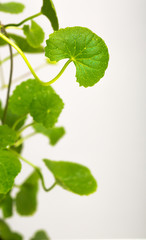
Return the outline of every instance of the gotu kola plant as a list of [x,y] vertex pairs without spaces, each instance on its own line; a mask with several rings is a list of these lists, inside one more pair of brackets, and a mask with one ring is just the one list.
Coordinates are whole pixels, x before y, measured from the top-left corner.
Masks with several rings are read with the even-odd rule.
[[[55,126],[64,107],[64,103],[60,97],[50,85],[54,83],[63,73],[69,64],[73,62],[76,69],[76,81],[82,86],[86,88],[94,85],[103,77],[108,64],[109,56],[107,47],[104,41],[98,36],[90,30],[84,27],[68,27],[60,30],[57,15],[52,0],[43,0],[42,6],[40,12],[25,19],[18,23],[14,23],[4,24],[1,18],[0,27],[0,47],[7,45],[10,55],[0,61],[0,66],[9,59],[10,63],[10,71],[8,85],[6,85],[1,78],[1,90],[7,87],[6,104],[0,103],[0,118],[1,122],[0,127],[0,206],[3,216],[0,220],[0,240],[18,240],[23,238],[19,233],[13,232],[7,224],[4,219],[11,217],[13,214],[13,209],[15,204],[17,213],[23,216],[28,216],[35,213],[37,206],[37,195],[40,182],[43,189],[47,192],[51,191],[57,184],[66,190],[79,195],[88,195],[94,193],[97,188],[97,183],[95,179],[88,168],[80,164],[64,161],[56,161],[48,159],[44,159],[44,166],[54,175],[54,184],[48,188],[46,188],[43,175],[40,168],[22,156],[22,147],[26,139],[38,133],[45,135],[49,140],[51,145],[55,145],[65,133],[64,127]],[[60,72],[52,80],[45,82],[40,79],[32,67],[25,54],[44,54],[50,62],[54,61],[57,62],[63,59],[67,60]],[[13,82],[13,58],[19,53],[27,65],[34,78],[26,80],[17,85],[11,96],[11,86]],[[46,47],[41,46],[44,40],[44,30],[33,20],[41,15],[47,17],[51,24],[54,31],[46,42]],[[0,11],[5,13],[18,14],[24,10],[24,4],[16,2],[5,2],[0,4]],[[33,170],[31,174],[23,183],[19,184],[15,182],[15,178],[21,171],[21,161],[23,161],[31,166]],[[44,231],[40,230],[30,239],[50,239]],[[22,137],[23,131],[29,127],[33,128],[33,132],[26,137]],[[12,197],[12,192],[14,187],[19,187],[15,197]],[[33,121],[27,124],[26,123],[28,116],[32,117]],[[20,34],[12,33],[13,29],[20,31]]]

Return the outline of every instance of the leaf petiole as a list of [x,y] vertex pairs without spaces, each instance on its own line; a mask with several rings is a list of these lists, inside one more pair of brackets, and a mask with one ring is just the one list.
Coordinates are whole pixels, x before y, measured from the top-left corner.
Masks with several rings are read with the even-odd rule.
[[26,57],[22,50],[12,41],[3,34],[0,31],[0,37],[8,43],[15,48],[22,57],[30,70],[32,74],[35,78],[37,80],[44,86],[48,86],[55,82],[63,73],[69,64],[70,63],[72,62],[72,59],[70,59],[66,62],[61,70],[56,77],[51,80],[48,82],[42,82],[36,74],[34,70]]
[[19,158],[26,163],[32,167],[36,170],[40,178],[42,185],[43,189],[47,192],[51,191],[56,185],[58,183],[56,181],[53,183],[51,187],[47,188],[45,185],[44,179],[42,174],[40,168],[35,165],[34,164],[30,162],[18,153],[11,149],[8,150],[10,151]]
[[13,130],[15,130],[18,124],[24,119],[25,115],[16,120],[12,127]]
[[18,131],[18,135],[19,137],[21,133],[26,129],[31,126],[35,124],[35,122],[31,122],[33,123],[28,124],[22,128]]
[[22,30],[24,29],[19,27],[13,26],[9,26],[5,28],[8,30],[11,29]]
[[40,12],[38,13],[33,15],[27,18],[26,18],[20,22],[16,24],[14,23],[4,25],[4,28],[7,28],[12,26],[13,27],[18,27],[25,23],[26,22],[39,16],[43,13]]
[[37,133],[35,132],[33,132],[29,134],[24,137],[19,139],[14,145],[16,147],[20,146],[24,141],[33,136]]

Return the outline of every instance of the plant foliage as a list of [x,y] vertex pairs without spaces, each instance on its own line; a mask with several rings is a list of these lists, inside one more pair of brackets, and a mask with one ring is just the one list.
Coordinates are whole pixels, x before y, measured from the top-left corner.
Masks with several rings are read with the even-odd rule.
[[[44,177],[41,169],[33,163],[23,157],[23,147],[26,139],[40,133],[49,139],[49,145],[53,146],[57,144],[65,134],[64,127],[56,125],[64,107],[63,101],[61,98],[50,85],[56,81],[60,77],[71,62],[73,62],[76,69],[76,80],[80,86],[86,87],[90,87],[96,84],[104,75],[108,65],[109,57],[107,46],[102,38],[98,36],[89,29],[84,27],[68,27],[63,29],[59,29],[59,23],[55,7],[52,0],[43,0],[40,12],[30,16],[18,23],[3,24],[3,19],[0,19],[0,47],[9,47],[10,52],[10,56],[0,60],[0,66],[9,59],[10,63],[10,73],[8,85],[1,78],[1,91],[7,87],[6,96],[6,102],[0,100],[0,207],[3,217],[0,221],[0,239],[5,240],[22,240],[23,238],[20,234],[14,231],[9,227],[4,219],[12,217],[15,209],[20,216],[31,216],[36,212],[38,199],[39,188],[43,188],[46,192],[50,191],[57,185],[66,190],[75,194],[82,195],[88,195],[94,193],[97,188],[97,183],[91,172],[87,167],[75,162],[59,161],[55,161],[49,160],[49,150],[45,160],[43,160],[48,171],[52,173],[54,177],[54,184],[46,188]],[[67,59],[67,61],[58,74],[52,80],[48,81],[48,76],[42,81],[37,75],[27,58],[25,54],[45,54],[48,63],[55,63],[63,59]],[[11,86],[13,82],[13,60],[16,53],[13,55],[12,47],[22,57],[34,77],[30,79],[26,77],[24,81],[17,85],[11,94]],[[0,11],[4,13],[18,14],[24,10],[24,4],[16,2],[5,2],[0,4]],[[41,26],[33,19],[41,15],[47,17],[51,24],[54,31],[46,41],[46,47],[44,44],[45,33],[43,29],[44,26]],[[33,169],[31,175],[21,183],[17,184],[17,176],[21,171],[21,161],[28,163]],[[50,239],[44,230],[38,230],[30,240],[48,240]],[[32,132],[29,135],[23,136],[23,131],[30,126]],[[13,29],[20,30],[20,34],[13,33]],[[13,192],[13,188],[17,188],[17,192]]]

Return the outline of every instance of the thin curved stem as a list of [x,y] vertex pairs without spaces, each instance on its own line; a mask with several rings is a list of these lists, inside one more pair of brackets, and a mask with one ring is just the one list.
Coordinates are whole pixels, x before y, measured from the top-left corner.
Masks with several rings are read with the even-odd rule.
[[[32,73],[29,71],[19,76],[13,80],[13,83],[15,83],[25,78],[30,77],[28,76]],[[34,67],[35,72],[36,72],[45,67],[49,64],[46,63],[42,63],[42,64],[38,66],[35,68]]]
[[[2,121],[3,125],[5,123],[7,112],[9,99],[11,86],[12,82],[13,67],[13,55],[12,48],[11,44],[8,44],[10,53],[10,69],[9,82],[8,87],[6,100],[6,104],[4,110]],[[7,34],[5,30],[4,29],[7,38],[9,39],[7,36]]]
[[16,147],[20,146],[24,141],[33,136],[37,133],[35,132],[33,132],[29,134],[24,137],[19,139],[14,145]]
[[12,127],[13,130],[15,130],[17,126],[25,117],[25,115],[16,120]]
[[39,16],[43,13],[40,12],[38,13],[33,15],[27,18],[16,24],[14,23],[12,23],[4,25],[4,29],[5,28],[12,26],[13,27],[14,26],[18,27],[26,22]]
[[42,185],[43,189],[47,192],[51,191],[55,186],[56,186],[57,182],[53,182],[55,183],[50,187],[48,189],[45,185],[44,179],[42,174],[40,168],[35,165],[34,164],[30,162],[18,153],[13,150],[9,149],[9,151],[10,151],[23,161],[28,164],[36,170],[40,178]]
[[29,127],[34,125],[35,123],[36,122],[31,122],[33,123],[28,124],[22,128],[18,131],[18,136],[20,136],[20,135],[23,131]]
[[4,35],[1,33],[0,32],[0,37],[4,40],[10,44],[17,50],[24,60],[30,70],[32,74],[35,78],[37,80],[43,85],[46,86],[48,86],[55,82],[63,73],[69,64],[71,61],[72,63],[72,59],[69,59],[65,64],[61,70],[56,77],[51,80],[48,82],[42,82],[36,74],[34,70],[28,60],[23,52],[14,42],[9,39]]

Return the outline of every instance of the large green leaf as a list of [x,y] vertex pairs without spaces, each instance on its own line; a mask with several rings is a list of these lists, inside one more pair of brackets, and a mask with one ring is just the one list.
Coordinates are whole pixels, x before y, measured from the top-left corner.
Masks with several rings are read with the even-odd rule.
[[49,170],[52,172],[56,180],[57,184],[67,190],[80,195],[88,195],[96,191],[97,187],[97,183],[95,179],[88,168],[82,165],[76,163],[59,161],[53,161],[45,159],[44,161]]
[[0,193],[5,194],[13,187],[15,177],[17,176],[21,169],[21,165],[20,162],[17,157],[12,154],[11,152],[3,150],[0,150]]
[[42,86],[37,80],[33,79],[30,79],[26,81],[17,86],[9,100],[9,107],[12,112],[16,114],[23,115],[21,116],[28,114],[30,110],[30,105],[34,97],[39,93],[41,93],[45,91],[51,93],[55,92],[54,91],[50,86],[46,87],[47,86]]
[[64,106],[62,99],[57,94],[53,93],[43,92],[43,94],[41,93],[37,94],[37,95],[33,100],[30,106],[30,113],[33,118],[36,122],[41,123],[47,128],[49,128],[53,127],[55,123],[56,123],[61,112]]
[[50,240],[50,238],[49,238],[44,230],[40,230],[36,232],[34,236],[35,237],[33,237],[29,240]]
[[1,208],[3,213],[3,217],[6,218],[11,217],[13,213],[13,200],[9,193],[8,193],[0,204],[0,208]]
[[5,3],[0,3],[0,11],[13,14],[18,14],[22,12],[23,12],[25,6],[21,3],[15,2],[9,2]]
[[28,44],[35,48],[39,47],[42,42],[43,42],[44,38],[44,33],[42,29],[36,22],[32,20],[31,23],[31,27],[28,25],[24,25],[23,27],[23,31],[26,36],[26,37]]
[[8,225],[1,219],[0,220],[0,239],[3,240],[21,240],[23,239],[21,235],[15,232],[12,232]]
[[42,14],[44,15],[49,19],[54,30],[58,30],[59,29],[59,25],[57,16],[55,8],[53,3],[52,0],[43,0],[43,5],[41,9]]
[[9,37],[13,39],[15,43],[16,43],[23,52],[28,53],[32,53],[30,54],[35,53],[42,53],[44,52],[44,48],[41,46],[40,46],[36,48],[34,48],[28,44],[27,40],[23,37],[22,36],[10,33],[9,36]]
[[10,146],[14,144],[17,138],[17,135],[15,131],[10,128],[6,125],[1,125],[0,128],[0,149],[7,148],[5,147]]
[[50,35],[47,41],[47,45],[45,49],[45,55],[52,61],[57,61],[68,58],[74,62],[76,69],[76,74],[77,82],[79,82],[79,85],[85,87],[92,86],[100,80],[104,75],[106,69],[108,65],[109,56],[107,47],[103,40],[89,29],[81,27],[67,27],[69,28],[61,29],[51,34]]
[[47,128],[49,129],[45,128],[42,124],[36,124],[33,126],[36,132],[39,133],[43,134],[47,137],[49,138],[50,144],[54,146],[64,135],[65,133],[65,129],[63,127],[59,127]]
[[16,206],[17,212],[21,215],[28,216],[34,214],[35,210],[36,212],[37,204],[37,198],[38,186],[39,176],[37,172],[33,172],[29,177],[21,186],[21,188],[16,197]]

